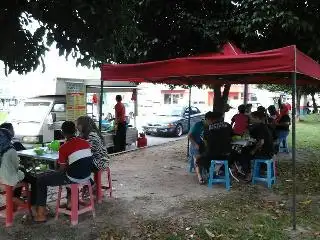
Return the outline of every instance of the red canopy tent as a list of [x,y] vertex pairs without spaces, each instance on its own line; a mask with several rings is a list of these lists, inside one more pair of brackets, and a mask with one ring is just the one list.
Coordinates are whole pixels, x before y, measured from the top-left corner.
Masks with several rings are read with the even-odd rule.
[[246,54],[239,52],[236,54],[212,54],[208,55],[173,59],[163,61],[159,61],[135,64],[103,64],[101,68],[101,79],[104,80],[142,82],[166,83],[171,84],[211,84],[216,81],[220,83],[226,82],[231,83],[250,83],[259,84],[266,83],[291,84],[290,73],[298,73],[297,84],[312,83],[314,79],[320,80],[320,67],[317,62],[305,55],[294,46],[290,46],[282,48],[260,52]]
[[145,82],[173,84],[188,85],[196,85],[220,83],[247,84],[288,84],[292,85],[292,145],[293,179],[293,228],[296,229],[296,145],[296,126],[295,122],[296,110],[296,90],[297,84],[307,84],[316,85],[320,84],[320,65],[315,61],[298,50],[295,45],[272,50],[252,53],[243,53],[229,42],[224,47],[222,53],[212,54],[207,54],[199,56],[172,59],[163,61],[159,61],[135,64],[103,64],[101,67],[101,82],[106,81],[129,81],[138,83]]

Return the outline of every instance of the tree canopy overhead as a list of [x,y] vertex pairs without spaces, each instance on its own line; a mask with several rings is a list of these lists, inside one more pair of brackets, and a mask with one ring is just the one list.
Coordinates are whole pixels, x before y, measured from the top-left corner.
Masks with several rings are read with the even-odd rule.
[[135,38],[136,34],[134,9],[135,5],[134,1],[126,0],[111,1],[99,0],[93,0],[89,1],[85,0],[19,0],[15,1],[9,0],[2,0],[0,3],[0,28],[1,32],[0,45],[0,58],[4,63],[8,71],[16,70],[20,74],[26,73],[36,69],[41,64],[41,60],[51,44],[55,43],[61,55],[68,57],[70,54],[77,59],[80,64],[90,66],[99,61],[107,61],[115,58],[114,52],[125,52],[127,41],[126,39]]
[[295,44],[304,52],[318,60],[320,55],[320,16],[319,11],[320,1],[302,0],[240,0],[236,1],[226,0],[136,0],[90,0],[36,0],[32,1],[24,0],[2,0],[0,4],[0,28],[2,32],[0,40],[0,58],[5,64],[9,72],[15,70],[22,74],[33,70],[41,63],[41,59],[51,44],[55,43],[61,55],[67,56],[71,54],[82,65],[92,66],[104,62],[132,63],[156,60],[161,60],[176,57],[194,55],[218,50],[220,45],[227,41],[232,41],[242,49],[249,52],[260,50],[264,50],[291,44]]

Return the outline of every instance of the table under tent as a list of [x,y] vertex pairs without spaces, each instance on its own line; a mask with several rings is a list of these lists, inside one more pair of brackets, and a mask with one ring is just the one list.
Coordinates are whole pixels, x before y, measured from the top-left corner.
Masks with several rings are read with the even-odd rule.
[[163,61],[159,61],[135,64],[103,64],[101,67],[101,82],[108,81],[127,81],[139,83],[144,82],[183,85],[206,85],[230,83],[231,84],[287,84],[292,86],[292,175],[293,180],[292,195],[292,213],[293,229],[296,229],[296,123],[295,119],[296,115],[296,99],[297,85],[303,84],[316,85],[320,84],[320,67],[318,63],[298,50],[295,45],[277,49],[259,52],[249,53],[239,53],[236,55],[220,55],[218,54],[193,57],[178,58]]

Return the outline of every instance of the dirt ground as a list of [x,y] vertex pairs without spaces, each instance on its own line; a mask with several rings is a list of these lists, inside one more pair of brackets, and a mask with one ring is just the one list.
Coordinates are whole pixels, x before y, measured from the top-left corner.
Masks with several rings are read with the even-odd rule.
[[[30,219],[26,219],[21,216],[17,216],[13,227],[8,229],[4,228],[4,221],[1,219],[0,236],[0,240],[5,239],[11,240],[15,239],[50,240],[73,240],[71,239],[84,240],[109,239],[107,236],[101,237],[105,231],[126,231],[129,235],[129,239],[139,239],[139,222],[151,219],[185,216],[190,212],[181,208],[186,201],[212,197],[218,197],[227,194],[223,187],[217,187],[209,190],[207,186],[199,186],[195,175],[187,173],[186,150],[186,140],[182,140],[160,146],[153,147],[113,157],[111,165],[113,184],[113,199],[107,198],[102,204],[96,205],[96,217],[94,221],[90,213],[85,214],[79,218],[79,224],[73,228],[69,224],[69,219],[62,215],[57,222],[52,218],[46,223],[42,225],[33,224]],[[52,215],[54,214],[54,202],[51,203]]]

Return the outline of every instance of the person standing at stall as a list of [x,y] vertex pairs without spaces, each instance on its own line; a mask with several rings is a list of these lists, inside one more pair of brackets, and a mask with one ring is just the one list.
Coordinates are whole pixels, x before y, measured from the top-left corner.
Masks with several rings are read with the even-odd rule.
[[116,98],[117,103],[116,104],[114,108],[115,108],[115,122],[116,126],[115,145],[115,152],[118,152],[125,151],[126,147],[126,113],[124,104],[122,103],[122,99],[121,95],[117,95]]

